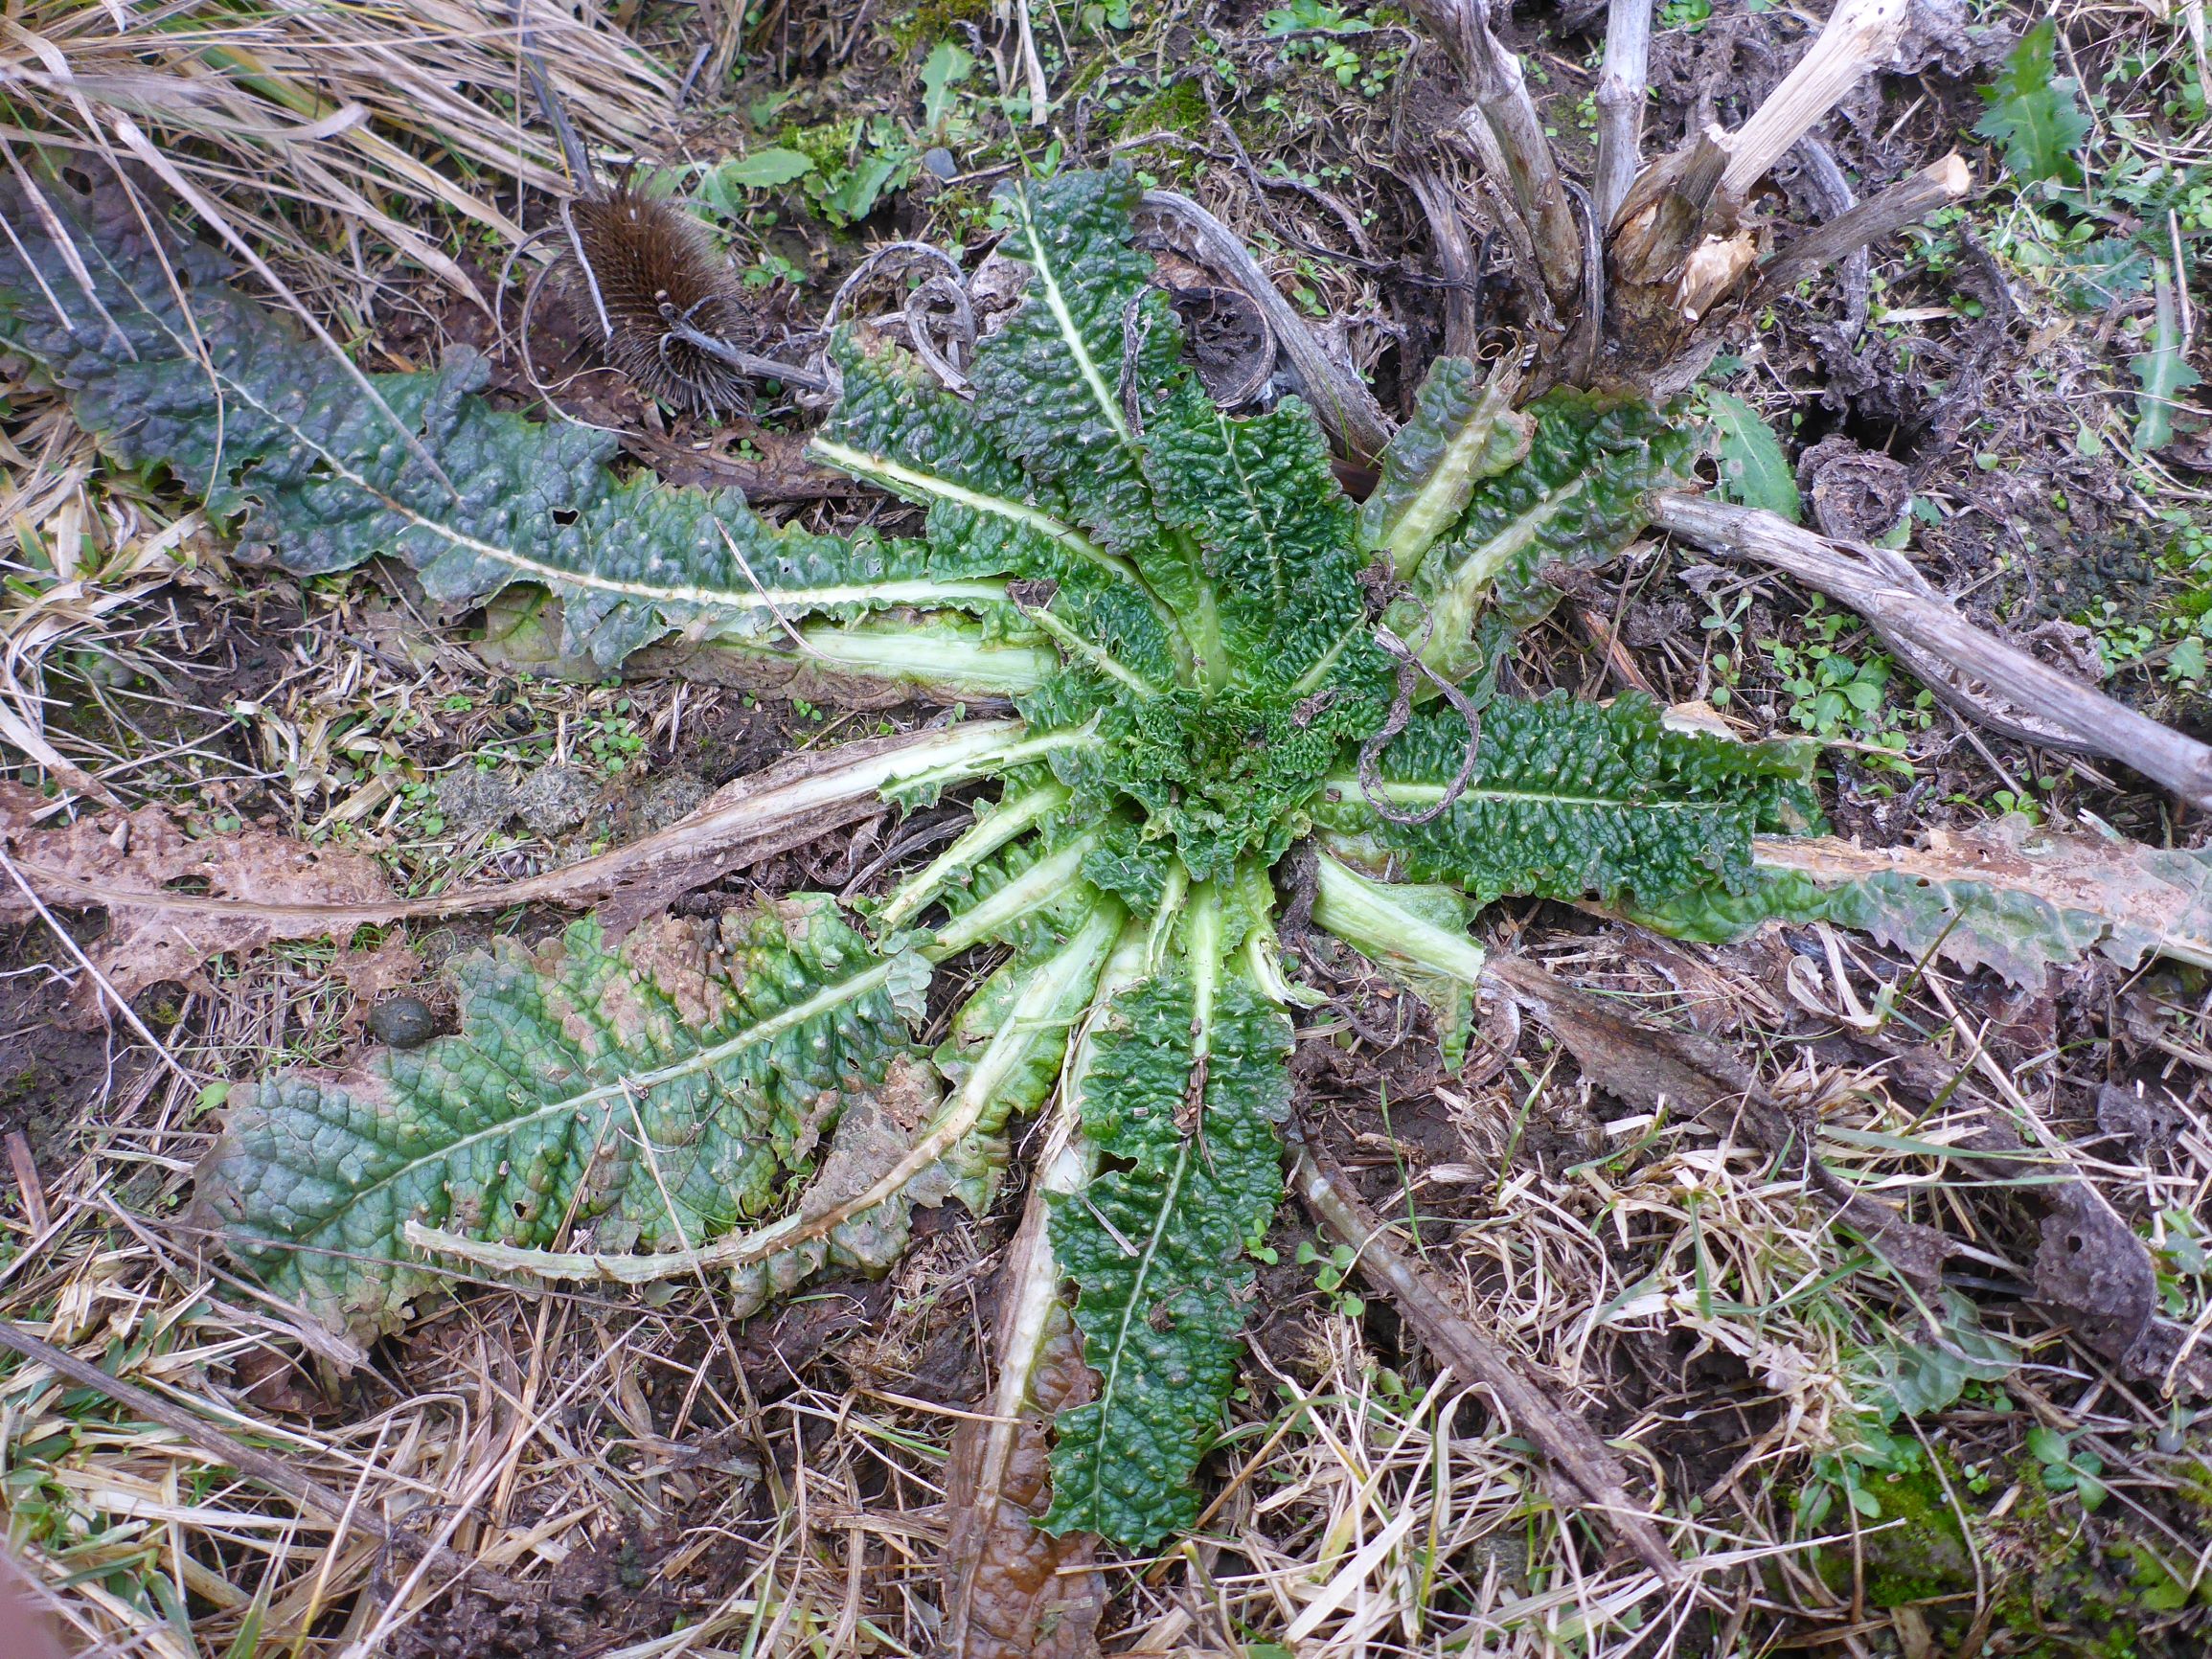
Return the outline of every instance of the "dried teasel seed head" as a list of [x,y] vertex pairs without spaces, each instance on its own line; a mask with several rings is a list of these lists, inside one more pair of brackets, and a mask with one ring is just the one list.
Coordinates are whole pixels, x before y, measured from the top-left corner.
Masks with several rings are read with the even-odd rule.
[[746,376],[684,336],[676,325],[741,350],[751,345],[756,329],[700,226],[679,208],[623,186],[603,194],[577,200],[570,211],[588,272],[572,272],[581,307],[596,326],[588,290],[594,283],[610,332],[603,344],[606,362],[649,395],[685,412],[711,413],[742,407],[750,388]]

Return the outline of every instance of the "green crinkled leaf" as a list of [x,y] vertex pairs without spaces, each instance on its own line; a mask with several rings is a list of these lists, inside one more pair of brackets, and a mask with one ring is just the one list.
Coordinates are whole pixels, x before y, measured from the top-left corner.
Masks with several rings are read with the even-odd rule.
[[[999,331],[978,344],[971,377],[976,393],[970,418],[1004,449],[1072,502],[1083,526],[1107,548],[1145,555],[1162,552],[1138,434],[1123,398],[1125,368],[1140,395],[1179,381],[1180,331],[1161,294],[1150,287],[1152,260],[1129,245],[1139,188],[1127,170],[1065,173],[1040,186],[1020,181],[1002,189],[994,201],[1009,224],[1003,252],[1032,267],[1026,301]],[[1135,363],[1126,363],[1125,317],[1134,306]]]
[[1709,392],[1706,398],[1711,420],[1712,449],[1719,465],[1722,493],[1734,502],[1771,511],[1795,524],[1802,521],[1802,505],[1794,475],[1778,441],[1755,409],[1742,399],[1724,392]]
[[1520,463],[1528,453],[1534,430],[1533,419],[1511,409],[1504,379],[1486,381],[1467,359],[1445,357],[1433,362],[1417,394],[1414,416],[1393,437],[1380,459],[1380,480],[1360,511],[1361,547],[1387,556],[1399,577],[1408,576],[1434,543],[1464,512],[1477,484]]
[[1023,887],[1043,888],[1040,895],[1026,904],[1008,926],[989,930],[986,937],[1028,952],[1043,942],[1067,935],[1099,907],[1100,893],[1082,878],[1090,851],[1101,842],[1108,826],[1083,823],[1062,816],[1042,834],[1022,837],[951,879],[939,896],[950,919],[971,920],[985,906],[1002,902]]
[[[1042,1524],[1055,1533],[1088,1529],[1141,1551],[1195,1522],[1198,1499],[1191,1477],[1215,1434],[1235,1369],[1236,1340],[1252,1274],[1244,1253],[1263,1234],[1282,1194],[1278,1123],[1288,1102],[1289,1022],[1240,976],[1220,979],[1206,1030],[1211,1049],[1202,1072],[1193,1069],[1196,990],[1190,971],[1180,967],[1116,996],[1094,1034],[1095,1059],[1083,1083],[1083,1129],[1098,1152],[1117,1167],[1095,1176],[1083,1195],[1053,1199],[1050,1240],[1063,1270],[1077,1284],[1076,1315],[1087,1361],[1100,1377],[1093,1401],[1061,1413],[1053,1464],[1053,1506]],[[1202,1090],[1203,1117],[1189,1134],[1180,1125],[1196,1080]]]
[[1194,881],[1227,877],[1241,858],[1256,854],[1271,862],[1311,824],[1311,807],[1349,738],[1364,735],[1380,724],[1386,701],[1378,686],[1367,693],[1299,697],[1284,691],[1208,696],[1181,687],[1159,696],[1118,700],[1099,712],[1101,742],[1054,757],[1055,773],[1074,790],[1076,818],[1102,815],[1118,802],[1133,803],[1143,816],[1141,838],[1170,843]]
[[[768,598],[787,614],[847,614],[889,603],[990,604],[1002,602],[986,583],[949,584],[933,576],[928,550],[865,534],[850,539],[764,525],[734,491],[679,489],[610,471],[619,438],[566,422],[536,422],[472,397],[490,378],[485,363],[463,349],[433,373],[370,375],[390,417],[325,352],[228,284],[229,265],[206,247],[179,243],[163,251],[190,284],[191,318],[179,307],[157,251],[132,220],[50,186],[48,196],[74,223],[113,330],[98,323],[38,217],[21,214],[21,239],[49,289],[79,314],[57,317],[13,244],[0,244],[0,332],[71,394],[76,418],[127,463],[167,465],[247,542],[265,544],[287,569],[308,575],[347,569],[381,553],[413,565],[434,601],[477,603],[517,580],[542,582],[563,601],[564,650],[609,667],[672,629],[736,638],[778,629]],[[417,457],[430,454],[457,495]]]
[[1165,895],[1176,856],[1174,847],[1163,840],[1145,840],[1142,826],[1122,818],[1104,825],[1101,842],[1086,854],[1083,868],[1084,878],[1101,890],[1116,894],[1136,912],[1149,913],[1158,907]]
[[815,457],[879,485],[928,510],[927,533],[937,569],[972,576],[992,574],[1056,584],[1052,606],[1086,640],[1146,679],[1162,684],[1174,679],[1178,644],[1164,606],[1141,583],[1131,563],[1099,544],[1080,524],[1077,511],[1054,483],[1034,475],[974,418],[972,407],[940,389],[909,355],[885,351],[864,352],[848,337],[836,352],[843,381],[839,402],[811,446]]
[[2074,154],[2089,131],[2089,121],[2077,102],[2074,80],[2056,76],[2056,24],[2047,16],[2029,29],[2007,57],[1995,82],[1981,91],[1990,107],[1975,125],[1974,132],[2002,146],[2008,169],[2024,183],[2054,178],[2065,183],[2080,183],[2082,174]]
[[1201,657],[1220,654],[1228,685],[1295,685],[1365,618],[1354,542],[1357,515],[1334,475],[1319,425],[1302,400],[1288,398],[1266,415],[1240,420],[1219,410],[1200,387],[1187,378],[1148,428],[1145,465],[1163,521],[1197,541],[1198,585],[1187,607],[1212,624]]
[[[1810,784],[1814,746],[1789,740],[1748,745],[1668,729],[1652,700],[1630,693],[1607,706],[1578,702],[1557,692],[1539,700],[1496,697],[1484,712],[1476,764],[1467,788],[1448,810],[1424,826],[1390,824],[1372,809],[1350,772],[1331,780],[1319,821],[1398,852],[1411,879],[1451,881],[1484,903],[1506,895],[1614,901],[1630,895],[1647,905],[1693,892],[1741,892],[1752,884],[1752,836],[1765,830],[1802,830],[1817,823],[1817,806]],[[1466,752],[1467,727],[1449,708],[1421,713],[1382,753],[1380,768],[1387,795],[1401,812],[1434,804],[1455,779]]]
[[1064,937],[1042,932],[984,981],[956,1012],[950,1033],[932,1055],[937,1068],[955,1091],[977,1087],[985,1093],[986,1105],[965,1141],[987,1148],[991,1156],[969,1156],[965,1162],[979,1171],[982,1183],[959,1193],[978,1215],[988,1208],[996,1175],[1005,1163],[1004,1130],[1010,1117],[1038,1109],[1057,1085],[1076,1025],[1088,1010],[1098,976],[1127,913],[1110,898],[1083,914]]
[[1524,413],[1536,421],[1528,452],[1517,464],[1477,484],[1456,526],[1431,547],[1413,577],[1414,595],[1392,605],[1386,620],[1402,640],[1422,645],[1424,657],[1448,678],[1461,678],[1480,663],[1471,642],[1476,617],[1487,605],[1518,628],[1542,619],[1557,602],[1559,592],[1540,577],[1545,566],[1555,563],[1570,571],[1593,569],[1611,559],[1645,524],[1647,494],[1686,475],[1693,441],[1649,403],[1561,389],[1534,401]]
[[408,1219],[475,1239],[540,1249],[584,1230],[603,1253],[694,1245],[778,1207],[848,1101],[878,1088],[903,1047],[903,1030],[872,967],[867,942],[840,920],[827,896],[802,896],[768,907],[725,941],[733,958],[726,977],[711,970],[703,928],[674,919],[636,930],[618,952],[606,949],[595,921],[579,921],[535,955],[509,941],[457,968],[461,1032],[413,1050],[377,1050],[349,1073],[289,1072],[233,1092],[222,1136],[198,1172],[199,1198],[263,1281],[336,1326],[393,1329],[409,1298],[441,1282],[412,1262],[399,1230]]

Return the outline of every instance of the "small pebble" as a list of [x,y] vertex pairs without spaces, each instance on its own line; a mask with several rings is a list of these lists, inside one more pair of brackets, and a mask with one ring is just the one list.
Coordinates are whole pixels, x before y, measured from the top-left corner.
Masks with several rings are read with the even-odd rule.
[[414,1049],[428,1041],[436,1034],[436,1019],[428,1005],[419,998],[399,995],[384,1002],[372,1011],[369,1020],[370,1029],[377,1040],[394,1049]]
[[2178,1427],[2169,1426],[2160,1430],[2154,1439],[2154,1446],[2158,1453],[2169,1456],[2180,1455],[2186,1450],[2186,1438]]
[[957,162],[949,150],[943,148],[931,148],[924,152],[921,160],[924,169],[939,179],[949,180],[956,176],[959,170]]

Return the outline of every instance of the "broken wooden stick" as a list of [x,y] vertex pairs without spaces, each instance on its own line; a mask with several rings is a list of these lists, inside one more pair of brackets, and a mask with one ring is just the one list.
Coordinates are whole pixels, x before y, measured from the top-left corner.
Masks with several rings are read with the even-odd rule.
[[1762,271],[1761,286],[1768,290],[1786,286],[1813,270],[1840,261],[1866,245],[1882,239],[1925,218],[1929,214],[1964,198],[1972,188],[1972,172],[1955,151],[1869,199],[1855,206],[1802,236],[1768,257]]
[[1616,1456],[1579,1415],[1557,1405],[1522,1374],[1514,1357],[1461,1315],[1425,1271],[1397,1248],[1325,1150],[1311,1142],[1294,1117],[1286,1134],[1293,1152],[1293,1184],[1301,1200],[1329,1233],[1354,1253],[1360,1271],[1409,1320],[1437,1357],[1469,1382],[1484,1388],[1514,1430],[1537,1445],[1565,1501],[1604,1515],[1663,1583],[1678,1583],[1684,1573],[1649,1514],[1627,1495],[1625,1471]]
[[1870,545],[1832,540],[1769,512],[1682,492],[1665,492],[1653,498],[1652,522],[1723,557],[1756,561],[1785,572],[1861,613],[1894,654],[1940,698],[1979,723],[2023,741],[2118,761],[2175,792],[2191,807],[2212,810],[2212,748],[2149,718],[1973,625],[1901,555]]

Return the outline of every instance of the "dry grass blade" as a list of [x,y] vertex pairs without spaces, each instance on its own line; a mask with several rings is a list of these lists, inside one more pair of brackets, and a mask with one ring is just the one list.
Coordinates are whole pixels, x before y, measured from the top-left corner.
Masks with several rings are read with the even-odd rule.
[[1488,1390],[1516,1431],[1530,1439],[1546,1458],[1556,1482],[1574,1505],[1604,1515],[1663,1583],[1678,1583],[1683,1569],[1647,1514],[1629,1496],[1622,1466],[1582,1419],[1555,1405],[1515,1367],[1510,1357],[1477,1330],[1391,1241],[1326,1153],[1293,1128],[1294,1172],[1297,1194],[1338,1239],[1357,1253],[1362,1273],[1387,1293],[1451,1370]]
[[105,1396],[143,1418],[179,1435],[227,1466],[293,1497],[339,1522],[340,1530],[355,1529],[402,1553],[421,1557],[443,1569],[470,1574],[481,1588],[526,1601],[534,1592],[527,1586],[489,1572],[442,1546],[433,1547],[360,1512],[355,1503],[306,1477],[287,1462],[216,1429],[202,1418],[137,1385],[119,1378],[5,1320],[0,1320],[0,1345],[82,1386]]
[[1740,1124],[1761,1148],[1794,1167],[1792,1172],[1835,1203],[1840,1216],[1873,1243],[1901,1274],[1927,1286],[1939,1283],[1943,1261],[1954,1251],[1950,1241],[1934,1230],[1911,1221],[1882,1203],[1852,1192],[1813,1151],[1806,1126],[1792,1111],[1761,1085],[1752,1070],[1720,1045],[1698,1034],[1667,1030],[1626,1017],[1598,998],[1576,989],[1525,958],[1494,955],[1485,971],[1570,1048],[1586,1076],[1620,1097],[1655,1111],[1669,1103],[1696,1114],[1723,1134]]
[[[420,0],[400,10],[339,0],[308,8],[193,3],[153,11],[39,0],[0,22],[0,90],[11,113],[0,140],[104,157],[118,119],[144,128],[153,148],[217,203],[222,216],[282,262],[312,269],[367,301],[376,278],[361,264],[332,257],[346,226],[435,272],[457,292],[485,305],[473,278],[416,218],[449,215],[516,243],[522,232],[503,209],[429,158],[453,157],[466,169],[555,190],[562,184],[559,157],[544,136],[518,125],[510,110],[522,80],[513,12],[477,0]],[[631,151],[664,121],[672,91],[664,71],[614,34],[551,11],[534,25],[550,74],[598,142],[618,152]]]

